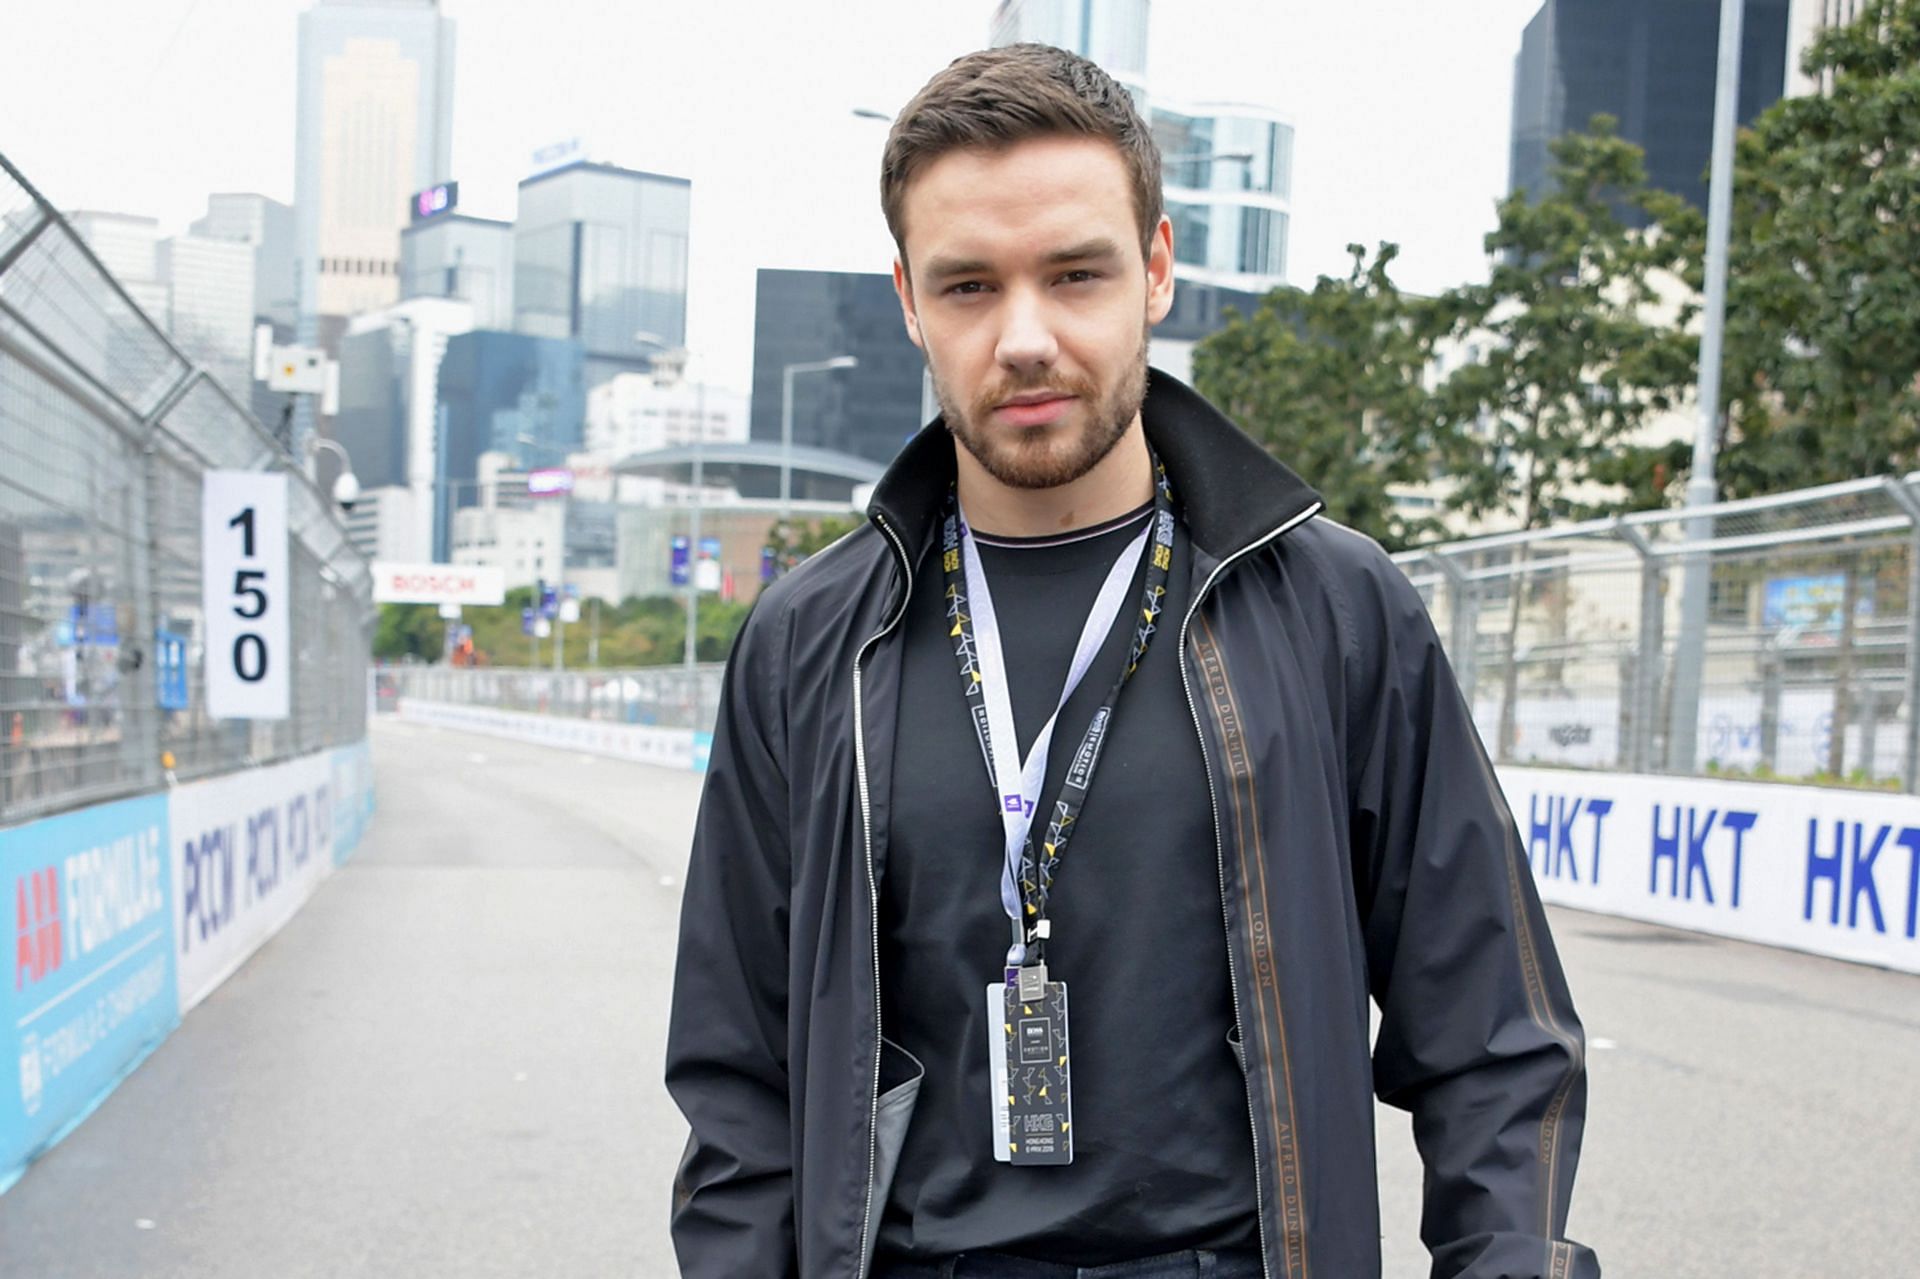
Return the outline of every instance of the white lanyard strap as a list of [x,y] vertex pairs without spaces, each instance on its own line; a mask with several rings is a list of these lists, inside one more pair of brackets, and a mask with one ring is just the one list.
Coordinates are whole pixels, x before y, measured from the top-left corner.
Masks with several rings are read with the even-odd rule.
[[[1051,741],[1059,715],[1099,653],[1122,609],[1153,524],[1152,518],[1114,561],[1083,627],[1067,677],[1054,710],[1034,740],[1025,760],[1020,760],[1002,646],[989,587],[972,534],[961,517],[960,539],[987,722],[985,734],[1005,838],[1001,885],[1002,905],[1015,928],[1015,950],[1019,952],[1022,903],[1017,880],[1022,855],[1045,776]],[[1021,962],[1017,954],[1009,962]]]

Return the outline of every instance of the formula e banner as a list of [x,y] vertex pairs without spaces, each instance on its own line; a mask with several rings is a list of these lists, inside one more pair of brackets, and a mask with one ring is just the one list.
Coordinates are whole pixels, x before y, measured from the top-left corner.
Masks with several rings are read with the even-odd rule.
[[79,1120],[177,1024],[179,1010],[169,914],[172,869],[167,858],[168,806],[164,796],[147,796],[86,809],[0,831],[0,878],[11,908],[11,967],[0,995],[0,1191],[17,1179],[26,1163]]
[[249,770],[175,788],[169,796],[179,1005],[181,1015],[196,1005],[286,923],[335,865],[331,785],[334,772],[332,753],[320,753],[269,767]]
[[1499,774],[1545,902],[1920,973],[1920,798],[1905,795],[1706,779],[1510,767]]

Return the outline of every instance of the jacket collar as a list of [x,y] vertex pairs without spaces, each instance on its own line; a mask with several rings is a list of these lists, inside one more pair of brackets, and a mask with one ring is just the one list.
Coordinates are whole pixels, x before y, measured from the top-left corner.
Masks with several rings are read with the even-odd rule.
[[[1186,524],[1195,544],[1221,560],[1261,539],[1321,501],[1317,493],[1194,390],[1162,371],[1151,368],[1141,416],[1146,436],[1166,467]],[[947,490],[955,477],[954,444],[942,418],[936,418],[912,438],[878,482],[868,508],[869,517],[890,524],[912,554],[932,539]]]

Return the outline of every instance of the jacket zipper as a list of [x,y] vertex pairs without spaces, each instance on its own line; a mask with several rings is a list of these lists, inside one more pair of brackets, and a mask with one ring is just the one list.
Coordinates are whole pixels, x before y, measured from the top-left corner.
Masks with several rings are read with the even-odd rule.
[[863,728],[862,663],[873,646],[899,625],[909,607],[913,585],[913,567],[898,536],[876,512],[874,521],[892,545],[907,580],[899,611],[859,648],[853,664],[854,731],[858,791],[862,814],[866,872],[870,897],[871,949],[874,981],[875,1041],[869,1123],[869,1174],[855,1279],[866,1279],[870,1261],[868,1241],[872,1227],[874,1168],[877,1162],[877,1125],[882,1055],[878,905],[877,882],[874,872],[872,852],[872,822]]
[[[1221,892],[1223,920],[1227,933],[1230,986],[1236,1030],[1243,1030],[1243,1053],[1245,1043],[1238,976],[1232,947],[1230,919],[1227,913],[1227,882],[1216,789],[1203,728],[1191,687],[1186,658],[1186,645],[1190,623],[1213,585],[1235,561],[1266,545],[1318,513],[1323,504],[1315,503],[1277,528],[1222,560],[1212,571],[1192,599],[1181,626],[1177,643],[1182,684],[1201,750],[1215,835],[1217,868]],[[1271,1279],[1270,1256],[1266,1226],[1259,1136],[1250,1080],[1243,1065],[1243,1090],[1246,1096],[1252,1142],[1256,1188],[1256,1220],[1259,1234],[1262,1272],[1265,1279]]]

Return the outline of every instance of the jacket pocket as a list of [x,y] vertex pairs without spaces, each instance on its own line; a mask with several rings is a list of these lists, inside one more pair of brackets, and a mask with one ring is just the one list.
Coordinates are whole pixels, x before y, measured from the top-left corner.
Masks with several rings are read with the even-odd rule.
[[861,1274],[868,1273],[877,1241],[879,1218],[883,1213],[903,1148],[925,1071],[920,1059],[882,1035],[880,1090],[876,1107],[874,1159],[869,1191],[874,1219],[866,1239],[866,1254],[862,1261]]

